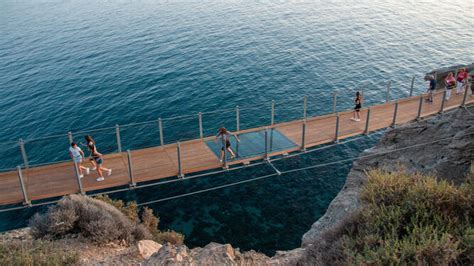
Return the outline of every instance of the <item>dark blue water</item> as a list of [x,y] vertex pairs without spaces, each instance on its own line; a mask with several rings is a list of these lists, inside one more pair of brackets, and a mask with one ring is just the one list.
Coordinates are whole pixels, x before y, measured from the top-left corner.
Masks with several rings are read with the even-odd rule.
[[[23,164],[17,142],[19,138],[24,138],[29,161],[32,165],[67,159],[67,131],[80,140],[84,134],[93,134],[101,152],[117,151],[114,125],[149,121],[153,122],[121,127],[122,144],[125,149],[136,149],[160,144],[156,119],[164,118],[164,134],[166,143],[199,136],[197,112],[203,112],[204,133],[211,136],[220,125],[236,129],[234,106],[241,106],[241,129],[270,123],[270,100],[276,100],[276,122],[286,121],[302,117],[302,96],[309,95],[309,116],[332,111],[332,93],[339,89],[338,110],[349,108],[354,89],[364,88],[365,102],[369,104],[383,101],[386,82],[392,81],[392,99],[408,95],[412,75],[417,77],[414,92],[421,93],[423,73],[442,66],[474,62],[473,23],[467,0],[451,3],[380,1],[307,1],[233,1],[229,2],[219,1],[21,1],[3,0],[0,6],[0,169],[8,169]],[[342,186],[351,163],[292,174],[152,205],[160,215],[162,227],[184,232],[190,245],[203,245],[210,241],[228,242],[243,249],[257,249],[270,254],[276,250],[298,247],[301,236],[323,212]],[[114,195],[120,198],[145,201],[201,189],[265,174],[271,171],[266,165],[221,175],[152,188],[143,191]],[[348,145],[279,162],[278,167],[286,169],[356,156],[361,150],[371,147],[379,134]],[[0,228],[7,229],[24,225],[32,210],[0,215]],[[171,116],[193,115],[179,120],[165,120]]]

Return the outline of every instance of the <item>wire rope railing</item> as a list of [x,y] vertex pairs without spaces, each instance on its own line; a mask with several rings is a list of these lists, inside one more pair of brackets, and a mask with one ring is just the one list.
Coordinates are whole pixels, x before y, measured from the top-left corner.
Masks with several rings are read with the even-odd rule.
[[[325,163],[316,164],[283,171],[279,171],[274,167],[275,173],[273,173],[244,180],[195,191],[181,194],[159,199],[138,203],[138,206],[148,205],[156,203],[190,196],[243,184],[249,183],[268,178],[303,171],[340,164],[373,157],[425,146],[461,137],[458,135],[426,142],[409,145],[379,152],[371,152],[361,155]],[[182,179],[175,179],[166,181],[162,181],[146,184],[138,185],[131,187],[112,190],[96,193],[90,193],[89,196],[94,196],[128,191],[131,189],[140,189],[160,185],[188,180],[205,176],[213,175],[244,168],[244,166],[239,166],[225,170],[215,171],[203,174],[198,174]],[[21,206],[0,209],[0,213],[24,209],[26,208],[43,206],[57,203],[60,200],[51,200],[53,201],[48,201]],[[332,147],[333,146],[328,146],[324,147],[320,147],[307,151],[295,153],[293,156],[298,156],[312,152],[318,151]],[[273,162],[287,157],[280,157],[278,158],[270,159],[267,161],[261,161],[251,166],[255,166]],[[345,144],[362,139],[362,137],[346,140],[338,145]],[[474,133],[463,134],[463,136],[474,135]]]

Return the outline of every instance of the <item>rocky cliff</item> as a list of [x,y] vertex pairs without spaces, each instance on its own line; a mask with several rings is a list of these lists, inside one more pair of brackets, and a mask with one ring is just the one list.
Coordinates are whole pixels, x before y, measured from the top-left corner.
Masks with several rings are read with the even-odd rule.
[[426,119],[421,121],[410,123],[388,130],[384,136],[376,146],[363,152],[353,166],[347,178],[345,185],[329,206],[326,214],[313,224],[311,228],[302,238],[302,247],[290,251],[278,252],[274,257],[270,258],[252,251],[243,254],[229,246],[212,243],[206,247],[190,250],[185,247],[178,247],[166,246],[152,256],[148,262],[152,263],[163,262],[168,265],[199,265],[203,264],[226,265],[320,265],[319,256],[323,251],[325,233],[337,225],[340,220],[354,212],[360,205],[359,195],[362,186],[366,180],[365,171],[375,167],[390,171],[404,170],[408,172],[420,172],[434,175],[439,178],[449,180],[455,183],[460,183],[468,176],[472,178],[471,166],[474,159],[474,106],[467,109],[462,108]]

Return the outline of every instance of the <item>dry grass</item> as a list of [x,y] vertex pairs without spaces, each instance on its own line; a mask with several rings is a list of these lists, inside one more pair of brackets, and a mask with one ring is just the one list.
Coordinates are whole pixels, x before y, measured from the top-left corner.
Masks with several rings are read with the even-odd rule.
[[20,241],[13,241],[9,242],[4,242],[0,243],[0,265],[20,265],[24,266],[43,265],[74,265],[79,263],[79,254],[74,251],[66,251],[52,242],[46,241],[22,242]]

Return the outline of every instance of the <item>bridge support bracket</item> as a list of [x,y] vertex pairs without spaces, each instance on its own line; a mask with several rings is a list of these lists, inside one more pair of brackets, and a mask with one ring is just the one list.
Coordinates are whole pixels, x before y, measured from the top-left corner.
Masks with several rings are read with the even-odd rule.
[[278,174],[276,175],[280,175],[282,174],[281,171],[278,170],[272,163],[269,158],[266,158],[265,160],[268,165]]

